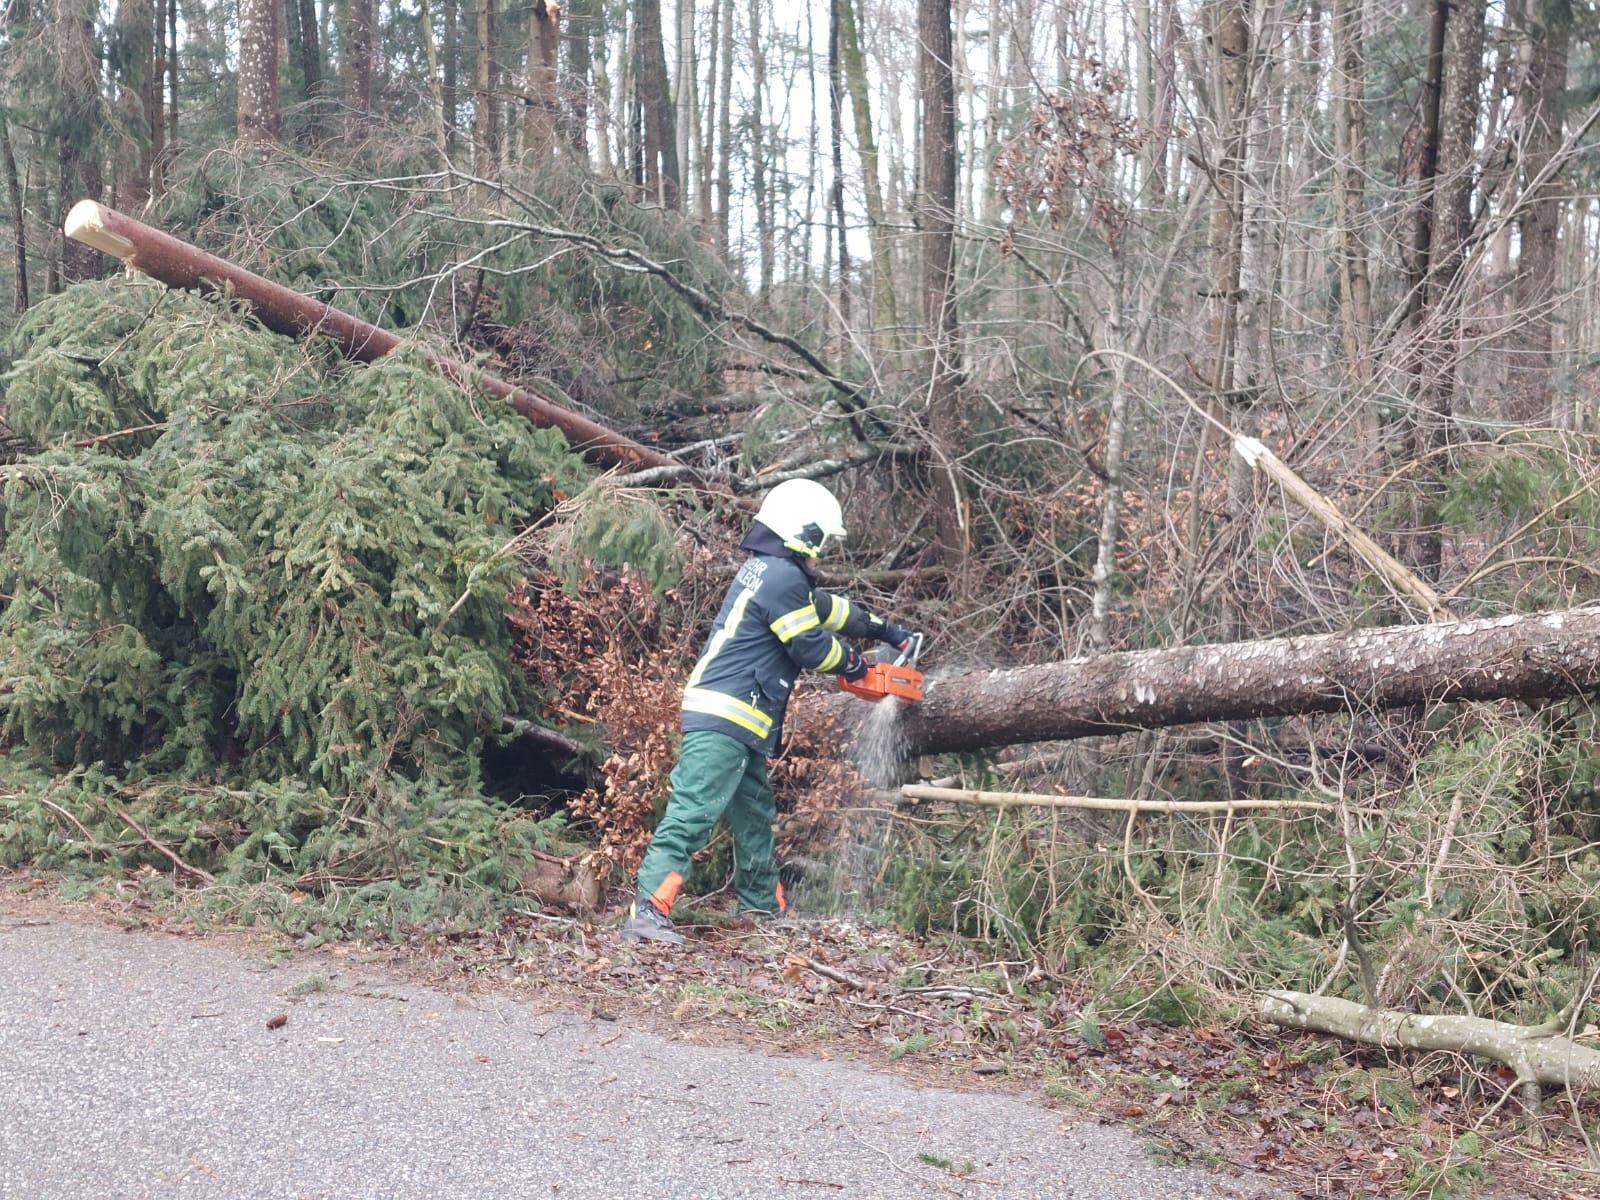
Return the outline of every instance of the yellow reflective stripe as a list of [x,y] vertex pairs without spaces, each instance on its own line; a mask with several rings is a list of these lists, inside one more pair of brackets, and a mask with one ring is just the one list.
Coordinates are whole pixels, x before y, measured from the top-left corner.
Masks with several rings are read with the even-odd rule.
[[754,593],[751,589],[746,588],[735,602],[722,626],[711,639],[706,651],[697,664],[687,682],[689,687],[695,686],[702,676],[706,667],[715,657],[725,643],[736,629]]
[[842,659],[844,652],[842,644],[836,639],[831,639],[833,644],[829,652],[816,669],[824,672],[832,670]]
[[829,617],[823,624],[823,628],[836,632],[841,630],[851,614],[851,605],[847,599],[837,596],[831,596],[832,606]]
[[770,623],[770,627],[780,640],[786,643],[802,633],[821,624],[814,605],[809,605],[778,617]]
[[763,738],[767,737],[772,727],[772,719],[760,710],[734,697],[708,689],[689,687],[685,690],[682,706],[683,710],[718,717],[729,721]]

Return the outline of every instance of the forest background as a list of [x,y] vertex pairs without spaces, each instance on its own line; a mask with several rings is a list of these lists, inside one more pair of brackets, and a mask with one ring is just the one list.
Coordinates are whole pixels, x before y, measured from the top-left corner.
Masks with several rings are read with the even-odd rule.
[[[36,863],[154,864],[307,927],[393,928],[521,887],[538,864],[581,854],[616,882],[643,846],[672,756],[677,690],[727,578],[753,494],[798,473],[838,488],[852,533],[828,577],[878,609],[926,629],[940,670],[1426,621],[1234,451],[1230,432],[1260,439],[1465,617],[1572,607],[1595,598],[1597,249],[1595,13],[1565,0],[995,4],[933,0],[480,2],[347,0],[7,0],[0,14],[0,135],[9,463],[4,469],[5,858]],[[1317,800],[1324,808],[1203,816],[1037,810],[897,812],[837,754],[851,730],[804,717],[778,766],[790,876],[922,930],[950,930],[1126,999],[1321,985],[1378,1002],[1536,1021],[1586,992],[1600,899],[1594,715],[1586,699],[1381,710],[1352,695],[1347,712],[1148,732],[902,764],[969,785],[1142,799]],[[60,234],[67,208],[95,198],[273,278],[551,396],[687,464],[632,478],[586,468],[561,440],[401,355],[366,367],[260,329],[222,300],[164,292]]]

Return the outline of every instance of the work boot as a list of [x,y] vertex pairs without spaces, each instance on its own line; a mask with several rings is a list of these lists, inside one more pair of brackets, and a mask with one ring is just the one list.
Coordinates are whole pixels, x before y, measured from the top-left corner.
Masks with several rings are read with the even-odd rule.
[[672,921],[653,904],[647,896],[641,894],[636,897],[620,929],[622,940],[648,940],[677,945],[685,944],[685,938],[675,930]]

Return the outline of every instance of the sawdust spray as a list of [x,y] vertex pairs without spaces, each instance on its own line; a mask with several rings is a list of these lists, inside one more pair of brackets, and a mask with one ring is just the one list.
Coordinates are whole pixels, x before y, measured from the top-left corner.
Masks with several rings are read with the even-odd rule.
[[863,794],[856,809],[847,815],[828,876],[833,909],[841,915],[860,913],[871,908],[871,892],[880,872],[890,830],[892,801],[884,794],[900,783],[900,770],[906,756],[900,717],[904,702],[892,697],[860,706],[852,759],[863,780]]

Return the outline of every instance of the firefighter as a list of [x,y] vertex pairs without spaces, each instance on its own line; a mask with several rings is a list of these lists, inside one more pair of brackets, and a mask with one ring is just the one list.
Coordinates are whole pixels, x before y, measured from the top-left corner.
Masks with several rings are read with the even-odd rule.
[[780,483],[767,494],[741,547],[750,553],[730,587],[704,649],[686,685],[682,703],[682,747],[671,777],[671,795],[639,870],[635,899],[621,929],[623,938],[683,943],[668,916],[690,868],[691,856],[705,845],[716,820],[726,813],[734,844],[734,887],[741,914],[781,917],[790,913],[773,855],[774,796],[768,779],[767,760],[779,743],[786,706],[800,670],[811,669],[857,681],[867,673],[867,662],[837,636],[873,638],[904,649],[915,632],[815,586],[814,575],[827,539],[846,537],[839,501],[814,480],[796,479]]

